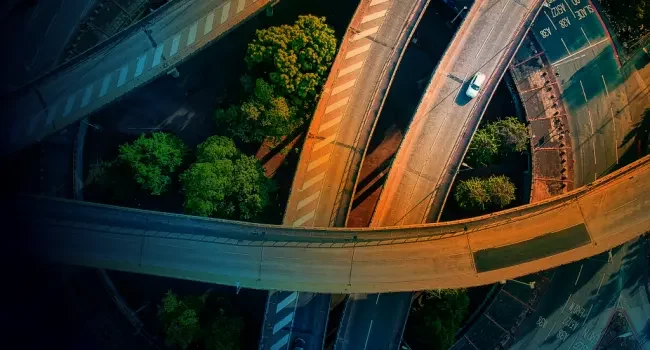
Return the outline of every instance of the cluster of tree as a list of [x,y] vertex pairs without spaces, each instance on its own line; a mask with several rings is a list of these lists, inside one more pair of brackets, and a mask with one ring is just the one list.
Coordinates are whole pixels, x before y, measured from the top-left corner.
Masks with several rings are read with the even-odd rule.
[[414,301],[409,319],[409,325],[408,329],[409,333],[422,348],[438,350],[445,350],[450,348],[455,342],[455,334],[458,330],[468,311],[469,299],[465,290],[461,289],[455,290],[425,291],[419,298]]
[[500,160],[501,157],[513,153],[522,153],[528,150],[529,142],[529,134],[526,125],[514,117],[508,117],[490,123],[480,128],[475,134],[467,154],[467,161],[474,166],[484,166],[492,164]]
[[158,308],[158,316],[165,333],[165,341],[167,345],[184,350],[190,347],[208,350],[219,350],[224,349],[235,350],[240,348],[241,340],[241,333],[244,327],[244,321],[239,317],[233,316],[226,306],[220,305],[213,309],[207,310],[205,306],[209,296],[208,292],[200,296],[190,296],[181,298],[170,290],[166,294]]
[[[274,188],[272,182],[265,176],[263,168],[257,159],[243,154],[236,147],[232,139],[214,135],[198,146],[196,152],[196,162],[178,176],[186,199],[184,205],[186,213],[195,215],[246,220],[254,220],[270,202],[269,196]],[[107,192],[114,191],[122,192],[134,189],[125,178],[130,178],[141,190],[150,195],[158,196],[168,191],[188,157],[189,151],[179,138],[171,134],[159,132],[146,135],[142,135],[132,143],[120,145],[118,159],[97,164],[91,168],[90,177]]]
[[650,0],[599,0],[612,25],[620,41],[626,46],[633,44],[642,37],[650,33]]
[[197,161],[181,175],[181,181],[185,195],[185,209],[187,213],[195,215],[248,220],[255,219],[262,211],[269,202],[269,194],[273,189],[271,181],[265,176],[264,171],[258,160],[253,157],[242,154],[236,147],[232,139],[221,136],[212,136],[197,147]]
[[464,209],[479,212],[489,209],[501,209],[505,207],[515,200],[515,187],[508,177],[502,175],[498,176],[493,176],[486,178],[472,178],[460,181],[456,187],[454,193],[454,197],[459,206]]
[[333,29],[325,23],[325,18],[307,15],[299,17],[295,24],[272,27],[257,31],[254,39],[248,46],[246,58],[248,72],[241,80],[247,97],[240,104],[217,110],[215,117],[217,124],[226,128],[229,135],[244,142],[260,142],[267,138],[275,140],[290,134],[309,119],[317,102],[328,72],[336,54],[337,44]]

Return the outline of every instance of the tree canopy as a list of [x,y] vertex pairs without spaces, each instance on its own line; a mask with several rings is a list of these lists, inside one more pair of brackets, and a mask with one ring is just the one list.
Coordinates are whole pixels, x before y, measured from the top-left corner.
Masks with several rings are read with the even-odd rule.
[[285,98],[277,95],[273,86],[262,79],[257,79],[251,94],[246,101],[239,106],[234,105],[225,110],[216,110],[215,119],[219,125],[225,125],[232,136],[245,142],[261,142],[267,137],[277,141],[283,136],[291,134],[298,126],[302,125],[303,120],[297,113],[295,107],[291,106]]
[[191,346],[195,348],[202,348],[206,350],[238,350],[241,345],[241,334],[244,327],[243,319],[229,315],[223,307],[211,305],[208,301],[209,293],[198,296],[189,296],[181,298],[170,290],[166,293],[158,307],[158,316],[165,332],[165,341],[167,345],[176,347],[184,350]]
[[467,157],[468,162],[476,166],[486,166],[494,163],[502,156],[514,153],[522,153],[528,151],[529,139],[529,134],[526,125],[518,120],[514,117],[508,117],[489,123],[479,129],[475,134],[468,150]]
[[455,334],[458,330],[468,311],[469,299],[465,290],[461,289],[455,290],[426,291],[414,302],[411,315],[409,318],[409,330],[419,344],[428,349],[441,350],[449,349],[455,343]]
[[307,110],[316,103],[327,74],[336,54],[337,46],[334,30],[325,22],[325,18],[309,15],[299,17],[295,24],[276,26],[256,31],[255,39],[249,44],[246,59],[249,69],[253,74],[267,80],[277,89],[279,94],[283,96],[289,96],[297,106],[303,105]]
[[269,203],[269,194],[272,190],[272,184],[265,175],[262,167],[255,158],[242,154],[236,147],[232,139],[221,136],[212,136],[197,147],[197,161],[181,175],[181,181],[185,195],[185,209],[187,213],[196,215],[235,219],[250,220],[255,219]]
[[600,0],[604,10],[610,20],[610,22],[619,38],[626,46],[634,43],[634,42],[650,32],[650,0]]
[[119,151],[118,161],[122,162],[128,166],[133,172],[134,177],[137,183],[146,191],[153,195],[160,195],[167,190],[172,180],[171,176],[181,165],[187,153],[187,148],[177,136],[168,133],[160,132],[155,132],[149,135],[142,135],[132,143],[128,143],[120,146]]
[[507,176],[494,176],[494,175],[486,179],[478,178],[472,178],[465,180],[461,180],[456,187],[454,193],[454,197],[456,201],[461,208],[473,211],[482,212],[489,208],[496,209],[501,209],[505,207],[515,200],[515,187]]

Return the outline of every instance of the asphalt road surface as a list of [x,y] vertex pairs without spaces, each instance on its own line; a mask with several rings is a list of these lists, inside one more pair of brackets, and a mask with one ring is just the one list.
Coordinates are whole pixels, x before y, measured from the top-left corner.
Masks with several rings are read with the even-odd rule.
[[[492,1],[485,0],[475,2],[435,71],[393,162],[370,225],[376,227],[432,222],[437,221],[453,179],[489,99],[528,28],[527,23],[533,20],[541,3],[536,0],[521,1],[503,0]],[[476,98],[470,99],[464,94],[469,80],[479,70],[487,77],[481,92]]]
[[535,311],[521,325],[509,348],[514,349],[595,349],[601,338],[615,310],[623,310],[633,330],[634,336],[642,348],[648,348],[650,344],[650,307],[648,289],[648,276],[647,245],[641,237],[609,252],[603,253],[558,269],[552,274],[550,287]]
[[390,350],[399,349],[411,302],[411,293],[385,293],[383,294],[351,294],[346,304],[334,347],[334,350]]
[[646,157],[598,181],[591,186],[545,201],[478,218],[421,226],[359,230],[342,228],[302,229],[236,222],[138,210],[57,199],[21,197],[12,199],[8,218],[15,220],[10,227],[24,227],[21,234],[8,237],[19,242],[4,245],[15,255],[24,249],[33,254],[55,261],[260,289],[286,289],[302,291],[337,293],[363,293],[468,287],[518,277],[592,256],[622,244],[646,232],[650,224],[650,157]]
[[92,53],[67,62],[56,71],[45,76],[5,101],[7,110],[2,127],[1,150],[6,153],[20,149],[81,118],[96,111],[134,89],[169,71],[177,64],[194,54],[238,24],[256,13],[269,4],[271,0],[228,0],[215,2],[206,0],[190,0],[168,4],[148,17],[92,49]]

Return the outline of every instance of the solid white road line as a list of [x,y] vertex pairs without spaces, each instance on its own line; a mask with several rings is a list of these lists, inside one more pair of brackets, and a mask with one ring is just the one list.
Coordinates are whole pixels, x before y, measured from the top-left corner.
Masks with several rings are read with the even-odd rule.
[[220,23],[222,24],[228,20],[231,4],[230,0],[223,5],[221,15],[221,21]]
[[298,293],[297,292],[293,292],[290,294],[284,299],[276,305],[276,313],[280,312],[283,309],[295,300],[297,299],[298,295]]
[[356,56],[365,52],[369,50],[371,46],[371,44],[366,44],[355,49],[351,50],[346,54],[345,59],[348,59]]
[[322,132],[338,124],[339,124],[342,119],[343,116],[341,115],[323,124],[319,127],[319,132]]
[[325,172],[323,172],[304,182],[302,187],[301,190],[302,191],[303,191],[307,189],[324,178],[325,176]]
[[591,41],[590,40],[586,34],[583,28],[584,27],[580,27],[583,34],[587,41],[589,45],[591,45]]
[[339,78],[343,76],[353,72],[361,68],[362,67],[364,62],[362,61],[357,63],[356,63],[340,70],[338,76],[337,74],[337,78]]
[[599,291],[603,283],[604,279],[606,275],[606,273],[603,273],[603,275],[600,281],[596,294],[596,297],[599,293]]
[[305,199],[300,201],[297,205],[297,210],[299,210],[305,206],[318,199],[319,195],[320,195],[320,191],[318,191],[316,192]]
[[556,65],[563,61],[568,59],[571,57],[581,53],[587,50],[604,42],[606,42],[609,40],[606,38],[604,39],[578,51],[565,57],[554,62],[552,65]]
[[290,339],[290,334],[287,334],[279,340],[274,344],[271,346],[270,350],[278,350],[287,345]]
[[566,0],[564,0],[565,3],[571,12],[574,18],[576,18],[576,16],[572,8],[571,8]]
[[171,47],[169,54],[170,57],[174,56],[178,51],[180,44],[181,34],[179,33],[173,37]]
[[328,105],[325,110],[324,114],[327,114],[331,112],[347,105],[350,99],[350,97],[349,96]]
[[331,93],[332,96],[337,94],[350,88],[353,87],[356,81],[356,78],[345,83],[338,85],[334,88],[333,89]]
[[195,21],[190,28],[188,35],[188,39],[186,45],[186,46],[190,46],[191,45],[195,42],[198,26],[198,21]]
[[609,98],[609,93],[607,85],[604,78],[604,75],[601,74],[601,76],[605,89],[607,97]]
[[553,21],[548,15],[546,11],[543,11],[546,16],[551,23],[555,30],[557,30],[557,28]]
[[213,9],[206,17],[206,18],[204,26],[204,30],[203,34],[205,35],[212,31],[214,20],[214,18],[215,14]]
[[568,47],[562,37],[561,40],[568,54],[571,55],[571,53],[569,49],[568,48]]
[[294,313],[292,312],[291,312],[282,319],[275,324],[273,328],[273,334],[275,334],[284,327],[288,324],[293,320]]
[[369,326],[368,332],[364,346],[364,350],[368,347],[367,346],[371,332],[372,327],[373,323],[373,320],[371,320]]
[[315,216],[315,211],[312,211],[295,221],[292,226],[294,227],[298,227],[302,225],[306,222],[311,219]]
[[583,268],[583,264],[581,264],[580,269],[575,282],[574,285],[574,286],[577,285],[580,276]]
[[331,153],[329,153],[309,163],[307,170],[308,171],[310,171],[316,168],[325,163],[329,160]]

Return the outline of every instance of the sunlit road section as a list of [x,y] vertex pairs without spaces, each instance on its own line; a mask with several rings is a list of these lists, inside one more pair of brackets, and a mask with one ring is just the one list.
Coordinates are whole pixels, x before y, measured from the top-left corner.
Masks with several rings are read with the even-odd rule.
[[118,99],[130,91],[170,71],[173,67],[189,57],[271,3],[272,0],[188,0],[173,2],[128,29],[53,71],[21,89],[12,96],[5,99],[3,109],[9,110],[3,116],[0,150],[4,153],[14,151],[39,140]]
[[362,0],[355,13],[338,52],[309,129],[294,179],[283,223],[293,226],[344,226],[351,201],[352,190],[361,165],[362,157],[379,114],[394,74],[411,35],[424,12],[429,0]]
[[15,211],[7,213],[8,227],[22,229],[6,238],[17,242],[4,245],[8,256],[15,256],[24,252],[56,262],[90,266],[259,289],[305,291],[329,293],[372,293],[476,286],[513,278],[583,259],[622,244],[650,229],[650,155],[642,159],[587,186],[548,200],[480,217],[452,222],[391,228],[303,228],[245,223],[131,209],[44,197],[19,197],[4,207]]
[[[393,162],[370,225],[377,227],[437,221],[448,192],[468,146],[495,89],[540,9],[542,0],[481,0],[474,3],[431,78],[427,88]],[[476,98],[470,100],[465,93],[472,76],[479,71],[486,75],[487,80]]]

